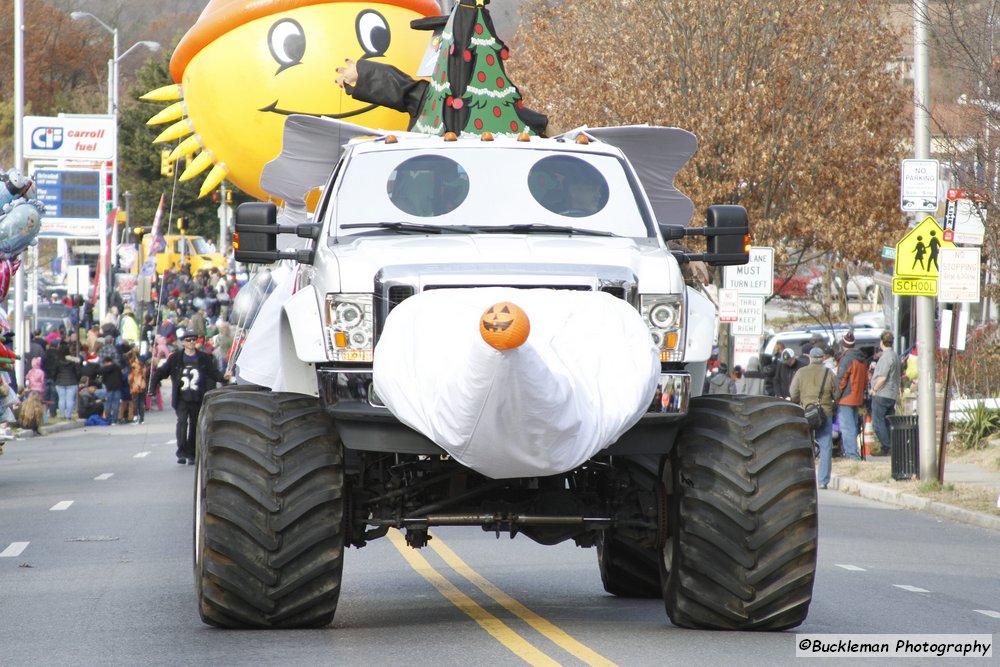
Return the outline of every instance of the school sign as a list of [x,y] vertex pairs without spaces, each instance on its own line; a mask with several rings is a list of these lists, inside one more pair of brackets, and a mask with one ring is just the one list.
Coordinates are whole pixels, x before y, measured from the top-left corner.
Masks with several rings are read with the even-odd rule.
[[940,268],[940,252],[942,248],[955,248],[955,243],[944,240],[943,230],[933,216],[927,216],[924,220],[906,234],[896,245],[896,254],[892,284],[893,295],[926,296],[936,296],[938,292],[938,279]]

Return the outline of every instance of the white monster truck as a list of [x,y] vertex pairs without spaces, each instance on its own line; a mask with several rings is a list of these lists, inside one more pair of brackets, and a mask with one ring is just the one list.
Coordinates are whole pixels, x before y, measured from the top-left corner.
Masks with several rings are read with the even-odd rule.
[[[811,600],[817,549],[816,490],[810,437],[800,407],[763,396],[700,396],[716,325],[714,304],[684,280],[680,265],[691,260],[717,265],[745,262],[748,227],[744,208],[709,206],[705,228],[688,228],[691,202],[672,187],[673,176],[695,150],[694,136],[672,127],[587,128],[554,138],[382,135],[345,141],[344,125],[292,118],[307,130],[296,144],[289,129],[283,155],[266,178],[290,211],[303,211],[304,193],[329,174],[312,222],[280,225],[274,204],[243,204],[237,213],[238,261],[295,266],[262,305],[237,365],[245,384],[210,392],[201,413],[195,517],[195,572],[202,620],[223,627],[316,627],[332,622],[339,598],[344,550],[401,529],[411,547],[426,545],[431,527],[463,525],[552,544],[571,539],[581,547],[595,547],[604,588],[616,596],[661,597],[674,624],[693,628],[779,630],[802,623]],[[483,314],[498,302],[518,304],[531,324],[526,340],[491,348],[489,336],[507,326]],[[686,236],[706,236],[706,253],[671,249],[669,244]],[[311,172],[309,155],[338,155],[340,162]],[[307,248],[277,250],[281,235],[307,240]]]

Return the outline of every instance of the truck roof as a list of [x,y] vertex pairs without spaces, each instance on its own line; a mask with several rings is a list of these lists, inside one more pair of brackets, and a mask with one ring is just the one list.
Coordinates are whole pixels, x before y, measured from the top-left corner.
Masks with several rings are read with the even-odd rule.
[[[471,146],[485,143],[522,150],[543,147],[551,151],[571,151],[624,156],[635,171],[658,222],[685,226],[690,222],[694,209],[691,200],[673,186],[674,177],[696,151],[697,141],[694,135],[680,128],[643,125],[617,127],[577,128],[551,139],[531,137],[526,143],[506,135],[496,135],[492,142],[484,142],[479,135],[458,138],[451,146]],[[443,138],[404,132],[384,132],[334,119],[294,115],[286,118],[282,153],[263,168],[260,187],[277,199],[284,201],[289,210],[305,210],[308,194],[327,182],[345,146],[352,144],[351,152],[385,150],[385,136],[391,134],[397,138],[396,149],[424,142],[428,146],[444,146],[447,142]],[[576,140],[581,134],[592,141],[589,145],[576,144]]]
[[466,134],[450,138],[439,136],[408,132],[402,132],[382,136],[360,137],[352,139],[349,144],[355,153],[374,151],[412,149],[416,147],[425,147],[438,150],[473,149],[487,150],[498,147],[511,148],[518,150],[537,150],[612,154],[624,158],[624,153],[620,148],[596,138],[587,138],[580,141],[568,140],[564,137],[548,138],[525,135],[519,137],[512,135],[482,135]]

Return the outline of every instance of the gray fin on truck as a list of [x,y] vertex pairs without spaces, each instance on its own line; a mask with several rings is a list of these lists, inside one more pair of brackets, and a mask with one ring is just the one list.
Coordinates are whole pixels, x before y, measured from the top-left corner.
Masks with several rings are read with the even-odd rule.
[[560,135],[570,140],[582,133],[610,144],[622,150],[634,168],[649,199],[658,223],[688,226],[694,212],[692,201],[674,186],[674,177],[689,160],[697,149],[697,139],[694,134],[679,128],[642,125],[592,128],[584,126]]
[[325,185],[341,155],[342,149],[351,139],[363,136],[383,136],[387,132],[333,119],[306,115],[293,114],[287,117],[284,125],[282,150],[278,157],[268,162],[262,170],[260,184],[264,191],[285,202],[289,208],[305,207],[305,199],[309,192]]

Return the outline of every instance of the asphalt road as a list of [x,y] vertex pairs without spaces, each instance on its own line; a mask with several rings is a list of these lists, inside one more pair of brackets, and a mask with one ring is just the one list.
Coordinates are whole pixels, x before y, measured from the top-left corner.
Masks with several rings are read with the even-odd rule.
[[813,604],[806,624],[787,633],[724,633],[683,630],[670,625],[660,601],[618,599],[603,593],[594,552],[566,544],[543,548],[522,537],[512,540],[472,529],[439,529],[430,547],[414,552],[386,538],[347,552],[342,596],[335,623],[326,629],[305,631],[223,631],[203,625],[197,615],[191,564],[191,513],[194,467],[175,464],[171,413],[152,413],[145,426],[96,427],[8,443],[0,460],[0,666],[43,665],[509,665],[538,664],[591,665],[746,665],[795,663],[795,633],[951,633],[1000,635],[1000,534],[829,491],[821,493],[821,545]]

